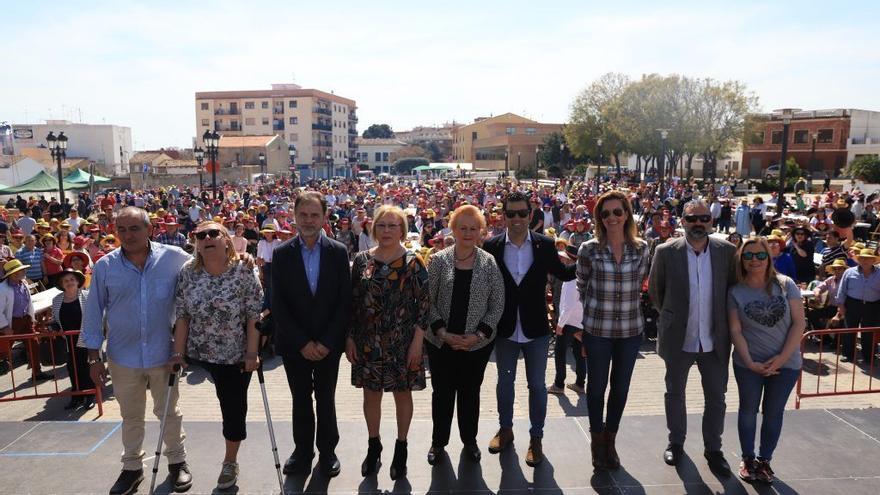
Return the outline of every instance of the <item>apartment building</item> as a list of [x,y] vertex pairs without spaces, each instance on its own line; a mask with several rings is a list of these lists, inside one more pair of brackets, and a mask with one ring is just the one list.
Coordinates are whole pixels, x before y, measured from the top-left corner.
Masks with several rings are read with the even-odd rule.
[[552,124],[542,123],[511,113],[506,113],[498,116],[477,118],[473,123],[454,127],[452,131],[453,162],[465,162],[472,163],[475,170],[505,170],[506,167],[512,173],[519,169],[536,169],[537,153],[549,134],[562,131],[562,124]]
[[419,126],[407,131],[395,131],[395,138],[408,144],[425,146],[432,143],[437,145],[443,160],[451,160],[453,155],[452,150],[452,133],[453,129],[457,124],[454,122],[450,123],[445,123],[441,126]]
[[13,155],[23,155],[25,149],[34,149],[46,146],[46,137],[50,131],[57,135],[62,131],[68,139],[68,148],[66,153],[68,157],[81,157],[94,162],[101,174],[112,175],[124,175],[128,173],[128,163],[133,154],[131,127],[106,124],[94,124],[76,123],[65,120],[46,120],[44,124],[12,124],[12,139]]
[[273,84],[271,90],[256,90],[199,92],[195,94],[196,135],[198,141],[206,130],[215,130],[225,136],[260,136],[277,135],[284,139],[291,147],[296,149],[295,165],[304,178],[313,177],[330,177],[334,175],[347,175],[356,159],[357,118],[355,100],[314,89],[307,89],[295,84]]

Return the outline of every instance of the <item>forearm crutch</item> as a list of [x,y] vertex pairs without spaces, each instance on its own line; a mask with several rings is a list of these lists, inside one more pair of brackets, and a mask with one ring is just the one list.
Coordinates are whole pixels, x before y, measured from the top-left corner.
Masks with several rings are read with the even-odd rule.
[[153,495],[154,491],[156,478],[158,471],[159,462],[161,454],[161,450],[169,407],[171,400],[171,394],[180,368],[180,364],[175,364],[173,368],[173,372],[169,374],[168,384],[168,388],[165,401],[164,410],[160,425],[160,430],[155,455],[149,494]]
[[270,412],[267,394],[265,385],[262,359],[257,369],[258,379],[261,391],[271,445],[272,452],[274,459],[281,495],[284,495],[284,486],[281,468],[273,425]]

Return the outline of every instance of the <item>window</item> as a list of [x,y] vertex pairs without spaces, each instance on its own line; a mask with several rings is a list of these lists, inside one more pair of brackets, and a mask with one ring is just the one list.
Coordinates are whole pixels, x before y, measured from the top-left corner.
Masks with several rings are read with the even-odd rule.
[[375,161],[377,162],[381,161],[381,153],[379,152],[375,152]]
[[817,143],[831,143],[833,140],[833,129],[819,129],[818,132]]
[[782,142],[782,131],[771,131],[771,144],[781,144]]
[[515,135],[516,133],[516,128],[514,127],[510,127],[506,128],[506,134],[509,135]]
[[384,162],[388,162],[389,160],[389,153],[385,152],[383,152],[382,155],[382,161]]
[[268,109],[269,107],[269,102],[267,101],[262,101],[261,104],[261,108],[264,109]]
[[209,119],[201,119],[201,124],[202,126],[206,126],[209,125]]
[[292,142],[297,142],[298,140],[298,134],[294,133],[291,133],[289,136],[289,141]]
[[759,145],[764,144],[765,136],[765,132],[763,131],[757,131],[753,133],[752,132],[751,140],[751,144],[755,145]]
[[232,120],[230,125],[232,130],[238,130],[239,126],[239,121],[235,120]]
[[255,107],[255,106],[253,101],[246,101],[244,107],[246,109],[254,109]]
[[263,117],[262,120],[262,125],[269,125],[269,118],[267,117]]
[[808,130],[794,130],[794,143],[799,144],[804,144],[808,142]]
[[202,102],[200,107],[202,111],[203,110],[209,110],[209,103]]
[[245,125],[246,125],[250,126],[255,125],[255,118],[246,118],[245,121]]
[[289,124],[294,124],[292,125],[298,124],[298,117],[289,117]]
[[528,135],[535,135],[537,131],[536,128],[526,128],[525,133]]
[[478,132],[474,131],[472,133],[472,140],[476,140],[477,138],[477,133]]
[[297,101],[295,100],[290,100],[288,103],[288,108],[297,108]]

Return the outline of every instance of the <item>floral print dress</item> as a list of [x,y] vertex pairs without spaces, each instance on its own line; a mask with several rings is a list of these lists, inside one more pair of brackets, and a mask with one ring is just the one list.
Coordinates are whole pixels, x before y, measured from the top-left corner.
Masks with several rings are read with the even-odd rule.
[[424,367],[415,370],[407,368],[407,355],[417,325],[426,330],[429,310],[428,272],[423,263],[413,252],[409,251],[397,259],[387,264],[375,259],[369,251],[362,251],[355,256],[352,269],[352,319],[351,336],[356,346],[357,362],[352,365],[352,384],[357,387],[377,391],[391,392],[424,389],[426,385]]
[[176,318],[189,319],[189,330],[185,356],[196,360],[217,364],[237,364],[243,361],[246,348],[246,338],[245,325],[249,319],[259,319],[262,306],[262,290],[255,271],[240,262],[220,275],[211,275],[203,269],[194,269],[195,260],[191,260],[183,267],[178,276],[175,303]]

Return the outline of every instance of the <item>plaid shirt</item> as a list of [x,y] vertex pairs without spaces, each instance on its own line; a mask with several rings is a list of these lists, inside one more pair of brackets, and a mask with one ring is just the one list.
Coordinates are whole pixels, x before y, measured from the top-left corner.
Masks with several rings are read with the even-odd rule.
[[182,248],[186,246],[187,240],[185,236],[178,231],[171,235],[166,232],[159,235],[156,241],[162,244],[176,246]]
[[585,331],[594,336],[606,338],[626,338],[641,334],[643,330],[643,319],[640,307],[640,293],[649,268],[649,249],[647,243],[639,239],[635,247],[626,244],[621,263],[617,264],[609,247],[602,248],[597,240],[593,239],[582,244],[579,250],[577,265],[577,285],[581,301],[584,305],[583,323]]

